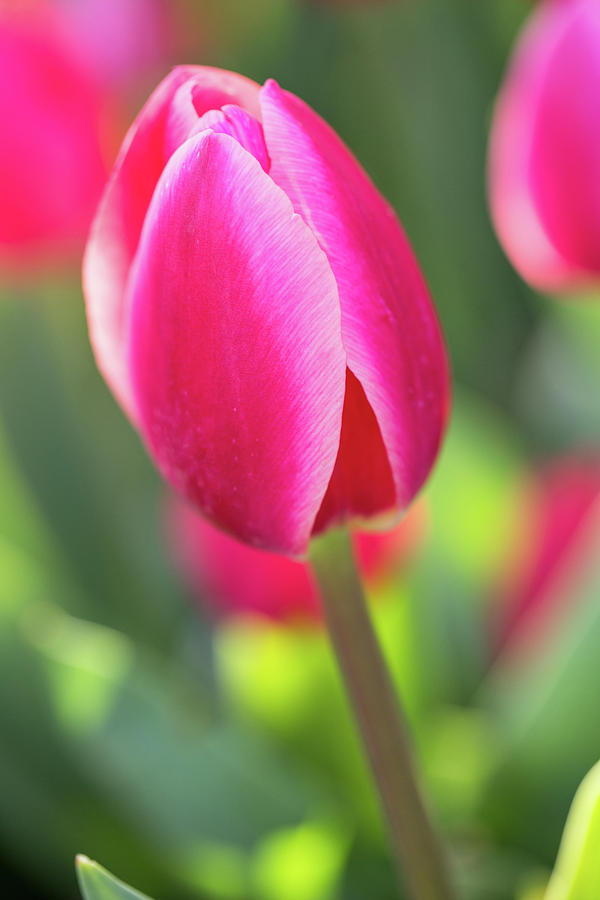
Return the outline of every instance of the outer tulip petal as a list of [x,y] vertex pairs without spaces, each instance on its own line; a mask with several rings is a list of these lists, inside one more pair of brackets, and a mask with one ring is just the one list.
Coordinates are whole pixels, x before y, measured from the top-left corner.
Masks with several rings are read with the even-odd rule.
[[204,132],[188,141],[173,156],[162,175],[149,208],[131,276],[131,372],[142,429],[153,454],[166,477],[213,521],[250,544],[289,554],[304,553],[333,468],[339,442],[345,378],[345,354],[341,343],[339,301],[333,274],[310,229],[295,215],[288,199],[263,171],[257,160],[228,135]]
[[395,216],[346,147],[328,125],[300,100],[270,80],[261,91],[262,122],[271,165],[270,175],[287,193],[296,209],[310,226],[326,253],[338,284],[342,316],[342,337],[348,359],[348,365],[360,383],[377,420],[393,476],[398,507],[406,505],[420,488],[435,458],[447,416],[449,388],[447,362],[439,325],[427,290],[407,240]]
[[[90,335],[98,365],[109,385],[130,417],[137,419],[126,367],[124,324],[126,317],[124,307],[125,287],[129,271],[138,243],[146,211],[156,185],[168,159],[176,147],[168,138],[173,125],[173,102],[183,84],[189,98],[186,125],[192,128],[198,117],[209,109],[231,103],[240,105],[255,114],[258,110],[258,85],[238,75],[210,68],[189,66],[176,68],[157,88],[135,121],[127,136],[100,205],[89,240],[84,261],[84,290],[86,295]],[[187,133],[180,137],[180,143]]]
[[526,279],[541,290],[559,290],[597,278],[600,267],[600,127],[597,112],[600,83],[600,10],[595,0],[567,2],[548,0],[537,9],[519,42],[496,106],[489,153],[489,188],[492,217],[500,239],[513,264]]

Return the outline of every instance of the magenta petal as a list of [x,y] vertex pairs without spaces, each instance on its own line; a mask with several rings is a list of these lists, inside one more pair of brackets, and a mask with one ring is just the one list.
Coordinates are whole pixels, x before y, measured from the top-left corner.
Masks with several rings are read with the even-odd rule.
[[600,272],[600,125],[597,100],[600,92],[600,8],[595,0],[574,0],[566,2],[541,3],[520,39],[498,99],[490,141],[489,162],[489,187],[492,218],[503,246],[518,271],[537,288],[544,290],[560,290],[598,279]]
[[0,265],[28,269],[40,262],[53,262],[79,255],[107,175],[101,140],[102,106],[104,100],[62,41],[51,12],[19,10],[17,4],[0,4],[0,183]]
[[359,381],[376,418],[388,456],[396,491],[395,504],[403,506],[410,501],[423,483],[437,454],[447,415],[449,392],[447,362],[439,325],[425,284],[406,238],[394,214],[343,143],[325,122],[300,100],[270,80],[261,91],[262,120],[273,180],[285,190],[297,211],[310,226],[327,255],[338,285],[342,317],[342,337],[348,359],[348,366]]
[[572,16],[564,25],[563,33],[553,55],[540,98],[531,151],[532,187],[542,220],[554,245],[572,266],[598,278],[600,274],[600,125],[599,108],[600,86],[600,7],[597,1],[574,4]]
[[100,82],[113,90],[120,89],[139,82],[160,67],[164,67],[166,62],[173,54],[179,39],[179,25],[176,5],[162,0],[52,0],[51,7],[58,12],[63,30],[79,53],[81,60]]
[[[129,131],[106,189],[93,225],[84,260],[84,290],[86,295],[90,335],[99,367],[111,388],[132,419],[137,418],[127,374],[123,324],[126,317],[124,307],[125,288],[130,266],[136,251],[145,215],[155,187],[167,160],[178,144],[173,141],[174,118],[180,123],[185,118],[186,128],[192,129],[199,116],[209,109],[229,103],[236,103],[248,108],[250,112],[257,112],[258,86],[241,76],[211,68],[190,66],[176,68],[159,86],[146,104]],[[188,106],[184,109],[173,103],[186,91],[185,83],[189,83]],[[183,142],[189,135],[189,131],[179,129],[178,142]]]
[[256,161],[232,136],[204,131],[179,149],[167,165],[151,202],[131,277],[131,372],[142,428],[148,444],[164,475],[214,522],[245,542],[290,555],[304,552],[333,468],[339,441],[345,382],[345,355],[341,341],[338,293],[331,270],[311,231],[294,212],[288,199]]
[[219,110],[212,110],[206,113],[199,119],[195,129],[196,133],[208,128],[216,133],[224,133],[232,136],[259,161],[263,169],[268,173],[270,166],[270,162],[267,152],[262,127],[259,121],[240,107],[233,105],[227,105]]

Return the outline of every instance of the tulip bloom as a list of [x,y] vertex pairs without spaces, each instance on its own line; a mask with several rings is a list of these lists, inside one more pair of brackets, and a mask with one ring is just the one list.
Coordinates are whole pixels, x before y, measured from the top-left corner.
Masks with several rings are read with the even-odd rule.
[[292,555],[305,553],[311,535],[348,520],[395,515],[409,504],[425,480],[438,451],[448,411],[448,369],[440,328],[424,280],[396,217],[337,135],[303,102],[270,80],[262,87],[234,73],[203,67],[176,68],[153,93],[127,136],[95,220],[84,262],[84,283],[92,343],[102,372],[139,430],[163,475],[210,520],[237,538],[255,546]]
[[[180,500],[173,500],[167,508],[167,538],[172,547],[174,557],[194,592],[209,605],[217,618],[237,615],[254,616],[290,624],[318,622],[322,618],[318,587],[308,564],[294,559],[251,547],[238,541],[211,525],[186,503]],[[375,587],[391,577],[415,551],[422,538],[424,526],[424,511],[422,503],[417,503],[400,524],[391,530],[379,533],[362,532],[353,534],[354,549],[361,574],[369,587]]]
[[0,264],[16,268],[66,255],[81,249],[107,175],[102,151],[101,128],[101,105],[97,94],[86,74],[70,54],[58,34],[53,20],[45,16],[36,6],[19,13],[10,7],[0,10],[0,117],[3,124],[0,145]]
[[54,0],[54,6],[62,31],[80,57],[82,64],[86,66],[100,84],[111,90],[126,88],[159,69],[173,56],[175,49],[182,40],[179,23],[174,15],[172,0]]
[[571,602],[579,584],[584,581],[597,559],[598,537],[600,533],[600,460],[584,456],[562,459],[545,468],[534,477],[523,494],[517,518],[516,540],[507,562],[505,582],[501,591],[497,628],[497,646],[502,647],[512,645],[529,649],[545,638],[547,630],[554,625]]
[[600,118],[597,111],[600,92],[600,6],[596,0],[547,0],[537,6],[519,39],[497,102],[491,136],[489,158],[489,188],[492,217],[501,243],[514,266],[534,287],[542,290],[557,291],[581,288],[600,279]]

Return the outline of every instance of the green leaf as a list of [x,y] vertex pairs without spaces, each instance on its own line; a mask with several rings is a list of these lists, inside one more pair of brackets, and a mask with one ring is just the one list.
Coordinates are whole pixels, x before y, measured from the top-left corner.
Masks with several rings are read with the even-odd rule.
[[147,896],[135,890],[115,877],[96,862],[82,855],[77,855],[76,860],[76,870],[79,884],[84,900],[150,900]]
[[584,779],[576,793],[569,813],[558,854],[556,866],[547,891],[545,900],[596,900],[600,895],[600,763],[597,763]]

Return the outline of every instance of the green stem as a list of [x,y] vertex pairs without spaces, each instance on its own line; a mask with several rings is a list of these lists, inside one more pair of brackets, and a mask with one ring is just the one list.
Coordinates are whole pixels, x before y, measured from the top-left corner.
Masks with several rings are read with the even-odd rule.
[[414,900],[452,900],[453,894],[448,877],[444,853],[430,820],[418,785],[406,723],[374,632],[356,570],[349,535],[344,531],[333,531],[311,543],[311,562],[320,587],[325,617],[333,645],[387,820],[390,838],[402,878]]

